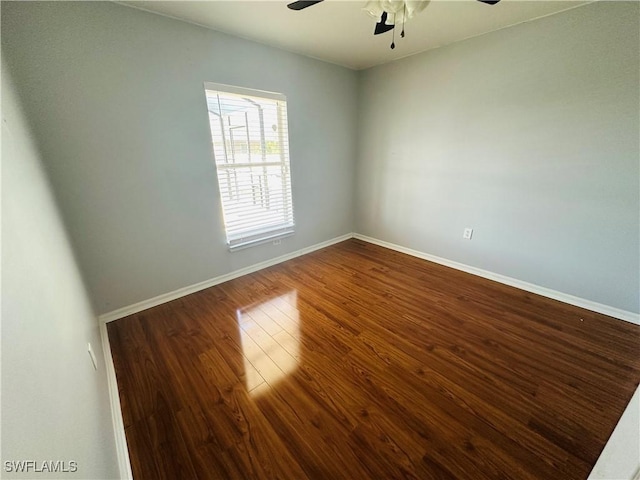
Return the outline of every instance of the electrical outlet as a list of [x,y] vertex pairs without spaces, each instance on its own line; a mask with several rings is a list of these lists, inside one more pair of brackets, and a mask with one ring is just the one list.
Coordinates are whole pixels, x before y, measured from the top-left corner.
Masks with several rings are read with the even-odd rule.
[[281,243],[281,239],[275,239],[277,240],[273,240],[273,245],[280,245]]
[[97,370],[97,361],[91,345],[92,344],[88,343],[88,352],[92,362],[94,369]]
[[473,229],[471,228],[465,228],[463,234],[463,239],[471,240],[472,239]]

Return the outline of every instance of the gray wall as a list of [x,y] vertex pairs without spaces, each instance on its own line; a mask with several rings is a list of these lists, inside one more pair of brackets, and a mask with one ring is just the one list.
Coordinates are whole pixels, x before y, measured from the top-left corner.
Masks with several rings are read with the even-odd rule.
[[[24,119],[6,68],[2,72],[2,399],[2,478],[116,478],[118,473],[103,356],[97,322],[51,192],[35,142]],[[77,462],[78,470],[75,474],[52,474],[34,473],[19,475],[4,472],[5,461],[54,461]],[[98,371],[94,370],[86,348],[90,341],[98,361]]]
[[[46,165],[97,312],[103,313],[353,231],[360,233],[628,311],[639,312],[639,224],[638,3],[602,2],[486,35],[359,73],[120,5],[97,2],[5,2],[2,9],[3,51],[14,74],[41,150],[47,152]],[[203,80],[281,92],[288,96],[293,184],[298,234],[276,246],[268,244],[233,253],[226,250],[202,86]],[[475,228],[473,241],[462,240],[463,227]]]
[[[640,231],[639,110],[639,4],[635,2],[601,2],[469,40],[362,72],[361,81],[359,155],[357,169],[356,232],[628,311],[639,312]],[[472,241],[461,239],[464,227],[475,228]]]
[[[42,150],[47,152],[46,165],[97,311],[104,313],[353,231],[353,185],[357,108],[357,72],[116,4],[97,2],[4,2],[2,6],[2,38],[4,53],[15,76],[26,111]],[[232,253],[226,250],[203,86],[204,80],[283,93],[288,99],[290,150],[296,235],[283,240],[281,246],[263,245]]]

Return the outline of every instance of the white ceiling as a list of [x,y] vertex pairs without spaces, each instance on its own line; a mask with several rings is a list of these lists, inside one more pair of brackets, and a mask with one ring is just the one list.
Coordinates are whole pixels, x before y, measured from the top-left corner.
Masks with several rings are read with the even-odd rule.
[[591,1],[563,0],[550,1],[534,0],[504,0],[493,6],[470,0],[433,0],[429,6],[406,24],[406,37],[401,39],[397,30],[394,50],[390,50],[391,32],[373,37],[375,20],[362,10],[366,1],[328,0],[301,11],[292,11],[285,6],[291,1],[269,0],[253,1],[233,0],[211,1],[127,1],[119,3],[172,17],[259,42],[354,69],[363,69],[485,33],[586,4]]

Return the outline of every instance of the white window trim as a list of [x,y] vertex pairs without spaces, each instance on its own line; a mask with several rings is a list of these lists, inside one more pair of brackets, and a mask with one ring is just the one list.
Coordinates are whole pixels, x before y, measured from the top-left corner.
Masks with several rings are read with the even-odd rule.
[[212,90],[241,95],[253,96],[257,96],[274,100],[286,101],[286,96],[280,93],[247,88],[223,84],[208,82],[204,82],[205,90]]

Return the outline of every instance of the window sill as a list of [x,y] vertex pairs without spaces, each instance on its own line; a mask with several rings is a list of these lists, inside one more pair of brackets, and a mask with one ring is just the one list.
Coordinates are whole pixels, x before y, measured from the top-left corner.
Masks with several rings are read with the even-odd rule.
[[228,247],[229,251],[234,252],[246,249],[255,246],[259,245],[273,242],[284,238],[293,236],[296,233],[293,231],[287,231],[285,232],[281,232],[265,237],[236,244]]

